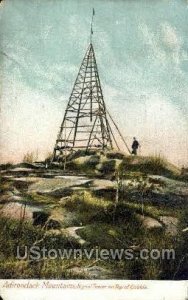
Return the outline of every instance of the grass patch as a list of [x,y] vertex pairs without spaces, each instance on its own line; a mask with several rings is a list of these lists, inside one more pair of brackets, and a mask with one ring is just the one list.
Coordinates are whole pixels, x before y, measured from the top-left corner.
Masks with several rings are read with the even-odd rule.
[[88,222],[92,220],[96,220],[101,221],[105,219],[107,219],[108,212],[108,208],[111,203],[110,201],[100,198],[95,197],[89,192],[84,191],[84,192],[75,193],[70,197],[66,199],[62,206],[72,212],[73,212],[77,213],[79,222],[80,223],[86,224]]
[[2,194],[8,191],[12,191],[14,190],[13,183],[10,181],[1,177],[0,178],[0,194]]
[[[115,206],[114,201],[107,200],[104,198],[99,198],[92,195],[92,193],[84,191],[84,192],[76,193],[66,199],[62,205],[66,209],[77,214],[79,222],[85,224],[89,222],[96,222],[94,221],[109,223],[117,222],[119,224],[123,224],[126,222],[130,222],[130,225],[136,214],[142,214],[142,203],[131,202],[127,200],[121,201]],[[174,207],[170,207],[158,205],[153,205],[147,202],[143,205],[144,209],[144,215],[154,218],[158,220],[160,216],[168,216],[179,217],[184,207],[180,207],[175,210],[174,211]]]
[[[167,209],[165,209],[151,205],[147,203],[145,204],[144,202],[144,215],[154,218],[158,220],[161,215],[163,216],[176,216],[178,212],[170,211]],[[142,205],[141,203],[125,202],[124,204],[128,209],[132,210],[136,213],[142,214]],[[173,215],[172,214],[173,212]]]
[[8,163],[2,164],[0,166],[0,170],[9,170],[10,169],[14,166],[13,163],[9,162]]
[[18,221],[4,218],[0,218],[0,241],[1,245],[0,254],[0,278],[6,279],[11,278],[11,279],[22,278],[41,278],[58,279],[66,277],[65,275],[67,266],[68,268],[73,262],[70,258],[70,260],[63,260],[57,259],[53,260],[48,258],[46,259],[32,260],[27,258],[23,260],[17,259],[17,247],[20,247],[20,255],[24,255],[24,247],[27,246],[29,250],[31,246],[35,245],[40,247],[41,250],[44,246],[47,249],[64,249],[77,248],[78,244],[72,241],[70,242],[67,237],[61,234],[54,236],[54,235],[50,237],[43,228],[34,226],[27,222],[21,223]]
[[57,199],[49,195],[44,195],[38,194],[33,192],[33,193],[26,194],[25,196],[27,200],[27,201],[29,204],[38,205],[57,205]]
[[93,196],[90,192],[86,191],[82,192],[81,192],[73,194],[72,196],[65,201],[64,206],[70,210],[74,210],[79,211],[88,210],[93,211],[93,209],[95,209],[99,212],[106,209],[111,202],[104,199],[98,198]]
[[122,173],[131,172],[140,172],[146,174],[160,175],[167,176],[175,176],[180,175],[180,171],[177,167],[170,163],[164,158],[160,156],[152,156],[148,157],[134,156],[129,156],[125,158],[120,166],[120,170]]
[[111,225],[109,224],[103,223],[97,224],[99,223],[93,223],[95,224],[87,225],[85,228],[78,230],[79,235],[84,239],[91,243],[92,247],[97,247],[101,249],[114,249],[119,248],[126,247],[127,244],[125,240],[122,240],[122,236],[123,237],[125,232],[124,231],[125,228]]

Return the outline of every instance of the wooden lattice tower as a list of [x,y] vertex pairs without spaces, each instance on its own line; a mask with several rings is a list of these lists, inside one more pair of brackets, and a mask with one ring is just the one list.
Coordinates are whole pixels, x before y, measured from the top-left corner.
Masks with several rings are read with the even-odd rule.
[[94,8],[92,14],[90,37],[90,43],[83,60],[73,87],[59,132],[56,141],[54,149],[53,160],[57,160],[62,157],[66,156],[70,153],[79,149],[83,149],[86,153],[90,150],[111,150],[115,147],[120,151],[120,147],[118,144],[107,117],[107,112],[111,122],[116,129],[123,143],[126,147],[129,153],[131,153],[129,148],[117,125],[114,121],[109,113],[106,109],[101,86],[92,39],[93,31],[93,20],[95,13]]
[[106,107],[104,101],[100,80],[96,60],[93,44],[90,43],[83,60],[80,68],[71,94],[69,100],[56,142],[54,149],[54,160],[58,159],[59,155],[66,154],[78,149],[85,149],[86,153],[90,149],[113,149],[112,138],[112,132],[107,118]]

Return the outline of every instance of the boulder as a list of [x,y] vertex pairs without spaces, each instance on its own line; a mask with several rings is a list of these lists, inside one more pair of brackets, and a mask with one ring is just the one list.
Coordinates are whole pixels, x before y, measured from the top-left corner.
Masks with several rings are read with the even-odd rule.
[[77,230],[84,228],[83,226],[80,226],[76,227],[68,227],[63,230],[64,235],[69,238],[73,239],[75,241],[80,245],[82,246],[84,245],[88,245],[88,242],[87,242],[83,239],[77,234]]
[[115,183],[113,181],[105,179],[94,179],[96,180],[92,180],[89,186],[89,188],[93,191],[107,190],[111,189],[115,189]]
[[163,227],[161,223],[157,220],[153,218],[146,216],[144,216],[137,214],[138,219],[142,222],[143,227],[147,228],[148,229],[157,228],[161,228]]
[[35,183],[29,186],[29,192],[34,192],[43,195],[48,195],[56,197],[60,197],[67,196],[71,195],[74,191],[76,189],[83,189],[87,183],[91,181],[91,180],[85,177],[75,176],[61,176],[61,178],[42,178]]
[[41,163],[40,165],[36,163],[30,163],[22,162],[24,163],[20,163],[16,165],[15,164],[15,169],[37,169],[43,166]]
[[5,204],[1,210],[1,215],[7,218],[10,218],[18,220],[24,219],[25,220],[32,220],[32,212],[29,208],[29,207],[24,204],[19,203],[15,202],[10,202],[6,204]]
[[178,223],[178,219],[174,217],[168,216],[160,216],[160,221],[165,225],[166,229],[166,233],[171,235],[173,236],[177,235],[178,229],[177,230]]
[[188,231],[188,226],[186,229],[185,227],[182,231],[183,233],[187,233]]

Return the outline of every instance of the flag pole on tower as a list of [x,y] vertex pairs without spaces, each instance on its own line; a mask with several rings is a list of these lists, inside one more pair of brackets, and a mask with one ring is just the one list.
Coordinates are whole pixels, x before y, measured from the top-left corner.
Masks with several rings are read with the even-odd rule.
[[90,43],[92,43],[93,27],[93,23],[95,12],[94,8],[93,7],[92,14],[91,25],[90,38]]

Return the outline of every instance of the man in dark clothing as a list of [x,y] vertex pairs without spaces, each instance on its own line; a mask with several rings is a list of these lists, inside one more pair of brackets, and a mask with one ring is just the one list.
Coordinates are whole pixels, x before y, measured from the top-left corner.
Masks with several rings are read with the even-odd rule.
[[138,141],[137,141],[135,137],[133,138],[132,149],[132,154],[137,155],[137,151],[139,146],[140,146]]

